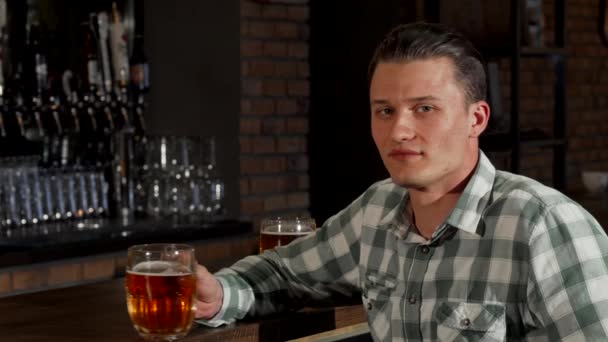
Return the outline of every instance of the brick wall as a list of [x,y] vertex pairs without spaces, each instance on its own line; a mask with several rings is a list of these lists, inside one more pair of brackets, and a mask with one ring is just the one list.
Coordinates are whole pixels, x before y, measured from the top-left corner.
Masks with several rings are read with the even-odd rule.
[[[309,9],[307,1],[296,1],[292,4],[280,4],[269,1],[241,0],[242,97],[240,126],[241,210],[243,217],[252,219],[257,227],[260,218],[268,215],[309,213],[307,144],[309,95],[308,28]],[[602,45],[597,31],[600,0],[566,0],[566,39],[567,61],[566,80],[568,143],[567,171],[569,192],[581,190],[580,171],[585,170],[608,170],[608,48]],[[549,60],[526,58],[521,63],[521,118],[522,128],[539,128],[551,133],[553,106],[553,71]],[[548,184],[552,184],[552,160],[551,149],[525,148],[522,159],[522,173]],[[546,27],[544,35],[548,46],[553,45],[553,0],[543,0]],[[508,111],[509,96],[508,91],[508,61],[501,61],[503,88],[506,92],[504,107]]]
[[309,8],[305,1],[299,1],[292,4],[277,4],[247,0],[241,0],[241,53],[242,93],[240,127],[240,174],[241,214],[244,218],[252,219],[257,229],[260,218],[271,215],[295,215],[308,214],[309,198],[309,188],[307,146],[309,94],[308,27]]
[[[568,143],[567,160],[568,191],[582,191],[581,174],[582,170],[608,170],[608,47],[602,45],[598,32],[599,8],[599,0],[566,0],[566,48],[567,52],[566,89]],[[522,62],[522,124],[526,127],[539,127],[549,131],[552,124],[553,98],[552,82],[554,78],[548,60],[536,59]],[[541,149],[527,151],[522,162],[523,173],[551,185],[551,169],[546,165],[551,165],[551,150]],[[547,45],[551,46],[553,37],[553,0],[543,0],[546,27],[545,34]]]
[[567,88],[568,110],[569,148],[568,152],[569,176],[580,187],[580,171],[593,169],[608,171],[608,46],[602,45],[598,32],[599,0],[568,0],[567,5],[568,13],[566,27],[569,57],[567,72],[568,84]]

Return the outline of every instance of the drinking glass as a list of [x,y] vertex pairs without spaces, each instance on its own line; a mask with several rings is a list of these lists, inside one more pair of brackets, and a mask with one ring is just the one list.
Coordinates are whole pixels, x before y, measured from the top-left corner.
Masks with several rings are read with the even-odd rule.
[[259,249],[260,253],[268,249],[271,249],[279,246],[283,246],[288,244],[297,238],[307,235],[315,231],[316,227],[315,219],[311,218],[299,217],[275,217],[263,219],[261,223],[260,234]]
[[172,341],[186,336],[192,325],[195,311],[194,300],[196,284],[195,271],[196,262],[194,248],[188,245],[180,244],[148,244],[146,245],[136,245],[129,248],[126,270],[126,294],[128,311],[132,322],[141,337],[147,340],[158,341]]

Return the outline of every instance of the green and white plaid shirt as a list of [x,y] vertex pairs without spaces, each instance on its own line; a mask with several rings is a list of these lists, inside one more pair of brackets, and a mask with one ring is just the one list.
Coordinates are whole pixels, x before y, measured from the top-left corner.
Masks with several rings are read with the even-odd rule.
[[409,196],[407,190],[387,180],[374,184],[349,206],[331,218],[314,234],[298,240],[291,245],[246,258],[217,273],[224,288],[224,304],[217,316],[206,324],[214,325],[231,322],[247,315],[260,315],[288,309],[314,300],[327,301],[335,297],[360,295],[368,314],[368,322],[375,341],[608,341],[608,239],[599,223],[579,205],[562,194],[528,178],[496,170],[481,151],[480,160],[474,174],[450,215],[428,241],[419,236],[404,213]]

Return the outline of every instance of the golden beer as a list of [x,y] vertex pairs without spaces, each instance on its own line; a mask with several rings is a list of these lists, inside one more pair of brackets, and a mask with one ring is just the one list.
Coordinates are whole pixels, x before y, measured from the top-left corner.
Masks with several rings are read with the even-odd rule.
[[[194,260],[193,249],[184,249],[182,245],[145,245],[130,247],[125,281],[127,308],[134,327],[144,339],[171,341],[186,336],[192,325],[195,311],[194,302],[196,287],[196,277],[194,273],[193,260]],[[179,246],[180,250],[174,246]]]
[[173,335],[177,338],[185,336],[189,330],[193,321],[194,309],[193,303],[196,285],[195,275],[191,272],[177,272],[173,270],[177,264],[166,266],[163,261],[154,261],[156,268],[164,268],[166,273],[142,273],[134,271],[128,271],[126,275],[127,304],[130,317],[137,331],[146,335]]
[[267,249],[271,249],[275,247],[287,245],[296,239],[314,232],[316,225],[314,219],[310,218],[282,218],[279,217],[275,218],[269,218],[262,221],[260,232],[259,249],[260,253]]
[[267,249],[271,249],[275,247],[287,245],[297,238],[309,234],[309,232],[293,232],[289,233],[273,232],[261,232],[260,239],[260,253]]

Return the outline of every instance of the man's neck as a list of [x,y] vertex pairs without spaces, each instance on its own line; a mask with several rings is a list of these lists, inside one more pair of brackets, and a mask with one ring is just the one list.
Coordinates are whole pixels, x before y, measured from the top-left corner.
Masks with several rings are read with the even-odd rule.
[[431,238],[434,232],[446,219],[455,206],[474,172],[478,159],[470,165],[467,172],[460,179],[460,180],[450,184],[439,185],[434,188],[417,189],[413,188],[409,188],[409,200],[407,213],[412,223],[414,223],[420,234],[427,239]]
[[422,193],[414,191],[410,191],[410,200],[408,206],[408,212],[411,222],[414,223],[420,234],[426,239],[430,239],[435,230],[443,223],[455,206],[463,191],[455,191],[442,194],[434,193]]

